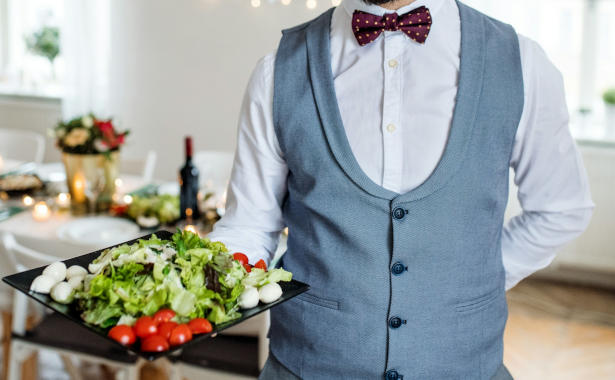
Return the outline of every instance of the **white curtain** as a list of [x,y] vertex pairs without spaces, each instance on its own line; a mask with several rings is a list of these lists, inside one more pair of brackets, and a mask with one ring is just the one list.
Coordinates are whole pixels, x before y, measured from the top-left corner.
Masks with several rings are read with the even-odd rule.
[[62,104],[63,118],[66,120],[70,118],[92,112],[101,117],[107,117],[109,100],[110,21],[110,0],[65,0],[64,22],[61,29],[61,46],[65,61],[65,91]]

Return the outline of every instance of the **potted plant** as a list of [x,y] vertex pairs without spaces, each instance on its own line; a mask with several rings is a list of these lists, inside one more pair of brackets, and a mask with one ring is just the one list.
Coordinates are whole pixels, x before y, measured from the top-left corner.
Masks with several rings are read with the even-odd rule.
[[56,75],[55,70],[54,61],[60,52],[59,29],[56,27],[44,26],[40,30],[25,38],[27,49],[34,54],[47,58],[50,64],[52,77],[55,79]]
[[615,137],[615,87],[606,90],[603,94],[603,99],[605,103],[605,126],[608,132],[611,137]]
[[115,189],[115,181],[118,175],[119,151],[129,131],[118,132],[110,119],[101,119],[92,114],[74,118],[66,122],[59,122],[53,130],[53,134],[56,140],[56,144],[62,152],[62,158],[66,171],[67,184],[71,197],[71,210],[76,214],[83,214],[88,212],[107,211],[111,205]]

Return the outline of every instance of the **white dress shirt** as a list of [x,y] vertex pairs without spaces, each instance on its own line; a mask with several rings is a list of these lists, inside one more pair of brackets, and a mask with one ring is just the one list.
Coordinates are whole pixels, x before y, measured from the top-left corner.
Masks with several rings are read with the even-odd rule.
[[[425,45],[417,44],[399,31],[386,31],[375,41],[361,48],[351,31],[351,16],[355,9],[380,15],[394,12],[359,0],[345,0],[333,13],[331,27],[331,61],[336,93],[343,123],[351,148],[362,170],[376,183],[394,192],[404,193],[418,186],[429,177],[442,156],[451,126],[459,73],[461,37],[459,11],[454,0],[419,0],[396,11],[401,14],[424,5],[430,9],[433,23]],[[568,116],[561,74],[548,59],[538,44],[519,35],[525,93],[524,108],[515,139],[510,161],[523,212],[505,224],[502,236],[502,252],[508,290],[529,274],[548,265],[554,259],[556,249],[575,238],[587,227],[594,207],[582,158],[568,129]],[[253,72],[246,91],[239,120],[237,148],[228,194],[226,215],[216,224],[209,238],[225,242],[230,250],[247,253],[252,263],[260,259],[270,260],[276,249],[280,231],[285,227],[280,207],[287,191],[286,184],[288,169],[277,139],[272,122],[274,51],[260,60]]]

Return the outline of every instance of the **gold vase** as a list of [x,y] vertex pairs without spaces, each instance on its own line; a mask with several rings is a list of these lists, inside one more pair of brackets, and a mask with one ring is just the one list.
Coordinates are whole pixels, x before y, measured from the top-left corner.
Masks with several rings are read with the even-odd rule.
[[62,153],[62,158],[66,171],[66,176],[67,184],[71,197],[71,213],[78,215],[108,211],[112,203],[113,197],[115,193],[115,181],[118,175],[119,157],[119,151],[115,151],[108,154],[80,154]]

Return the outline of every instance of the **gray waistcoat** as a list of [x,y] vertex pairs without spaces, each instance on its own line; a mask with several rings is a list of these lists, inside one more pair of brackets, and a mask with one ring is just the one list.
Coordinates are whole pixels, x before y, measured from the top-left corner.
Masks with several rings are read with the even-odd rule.
[[451,129],[443,157],[430,177],[418,187],[402,195],[389,191],[371,181],[358,164],[348,143],[338,108],[330,62],[329,32],[332,9],[307,23],[284,31],[275,61],[273,114],[276,134],[289,167],[288,194],[282,209],[289,231],[288,248],[281,265],[294,273],[294,277],[311,285],[311,291],[271,310],[271,352],[290,370],[304,379],[460,379],[489,379],[502,364],[504,330],[508,314],[504,284],[505,274],[501,257],[501,233],[508,194],[509,159],[523,106],[523,83],[517,35],[510,26],[497,22],[458,2],[461,19],[461,55],[458,91]]

